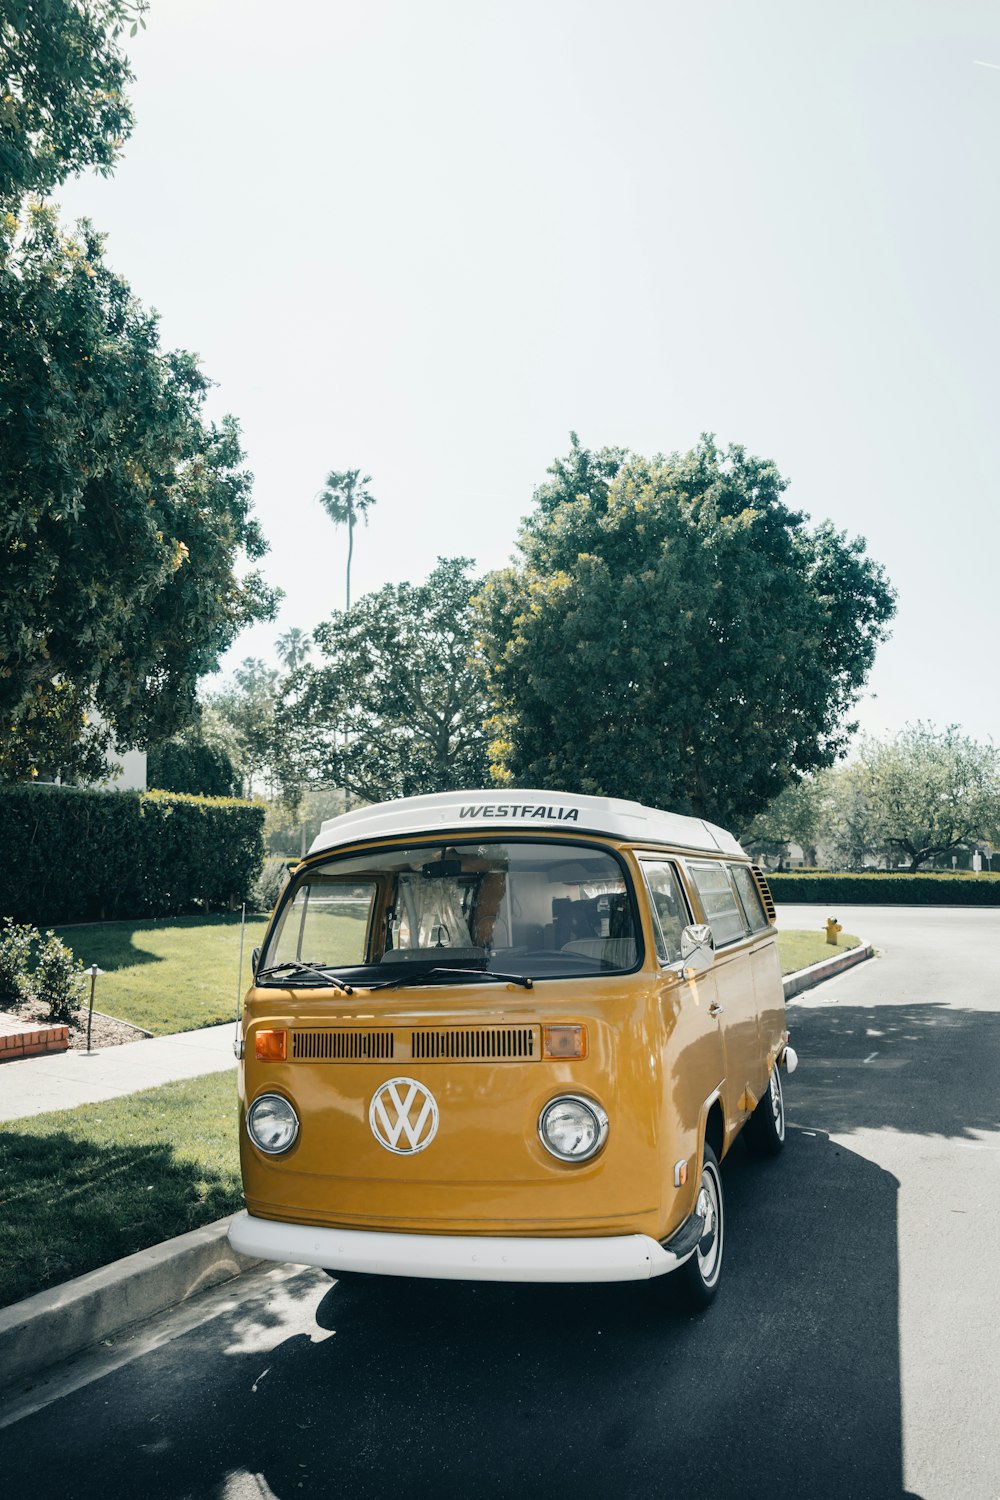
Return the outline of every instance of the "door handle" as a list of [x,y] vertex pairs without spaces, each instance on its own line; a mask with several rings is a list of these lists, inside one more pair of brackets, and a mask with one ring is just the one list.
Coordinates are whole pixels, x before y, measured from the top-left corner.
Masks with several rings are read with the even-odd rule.
[[712,1018],[716,1018],[724,1012],[725,1007],[717,1002],[713,1002],[708,1009],[708,1013]]

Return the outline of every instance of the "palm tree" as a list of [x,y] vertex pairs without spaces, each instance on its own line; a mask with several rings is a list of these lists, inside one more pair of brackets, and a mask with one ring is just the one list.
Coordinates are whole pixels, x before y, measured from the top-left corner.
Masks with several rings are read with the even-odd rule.
[[347,526],[349,539],[346,581],[346,609],[350,610],[350,574],[353,549],[353,532],[356,521],[361,517],[367,526],[367,510],[376,503],[375,497],[365,488],[372,483],[370,475],[361,476],[359,469],[341,472],[331,471],[318,498],[334,524]]
[[311,638],[308,632],[293,626],[276,642],[277,653],[284,666],[291,672],[307,660],[311,647]]

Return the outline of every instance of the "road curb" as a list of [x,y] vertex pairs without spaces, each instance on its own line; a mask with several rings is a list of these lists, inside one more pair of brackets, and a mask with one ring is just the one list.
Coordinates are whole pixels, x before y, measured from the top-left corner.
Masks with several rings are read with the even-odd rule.
[[783,977],[784,996],[786,1001],[832,977],[874,956],[874,946],[870,943],[864,942],[855,947]]
[[156,1245],[26,1299],[0,1311],[0,1390],[11,1387],[139,1321],[146,1320],[214,1285],[230,1280],[261,1262],[233,1252],[226,1237],[231,1218],[226,1218]]

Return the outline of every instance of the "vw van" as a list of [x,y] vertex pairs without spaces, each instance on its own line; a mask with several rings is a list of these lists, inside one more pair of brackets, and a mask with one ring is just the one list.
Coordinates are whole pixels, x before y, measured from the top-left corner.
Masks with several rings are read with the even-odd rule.
[[781,1067],[792,1069],[771,898],[763,877],[731,835],[706,822],[618,800],[540,791],[445,793],[367,807],[327,821],[277,903],[243,1006],[239,1040],[240,1141],[246,1210],[231,1223],[230,1242],[248,1256],[348,1273],[482,1280],[601,1282],[644,1280],[674,1273],[693,1305],[707,1306],[719,1286],[726,1236],[721,1162],[740,1133],[756,1154],[775,1155],[786,1135]]

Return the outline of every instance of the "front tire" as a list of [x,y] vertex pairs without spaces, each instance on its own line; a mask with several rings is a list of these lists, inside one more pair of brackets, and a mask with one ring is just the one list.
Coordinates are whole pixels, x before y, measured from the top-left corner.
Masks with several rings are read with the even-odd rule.
[[785,1111],[779,1065],[775,1063],[771,1073],[767,1090],[758,1103],[746,1125],[743,1133],[748,1148],[753,1155],[760,1157],[773,1157],[779,1153],[785,1142]]
[[675,1274],[684,1301],[694,1310],[700,1311],[708,1307],[716,1295],[721,1275],[724,1241],[724,1203],[719,1163],[712,1148],[705,1144],[700,1183],[695,1210],[704,1220],[703,1234],[693,1254]]

